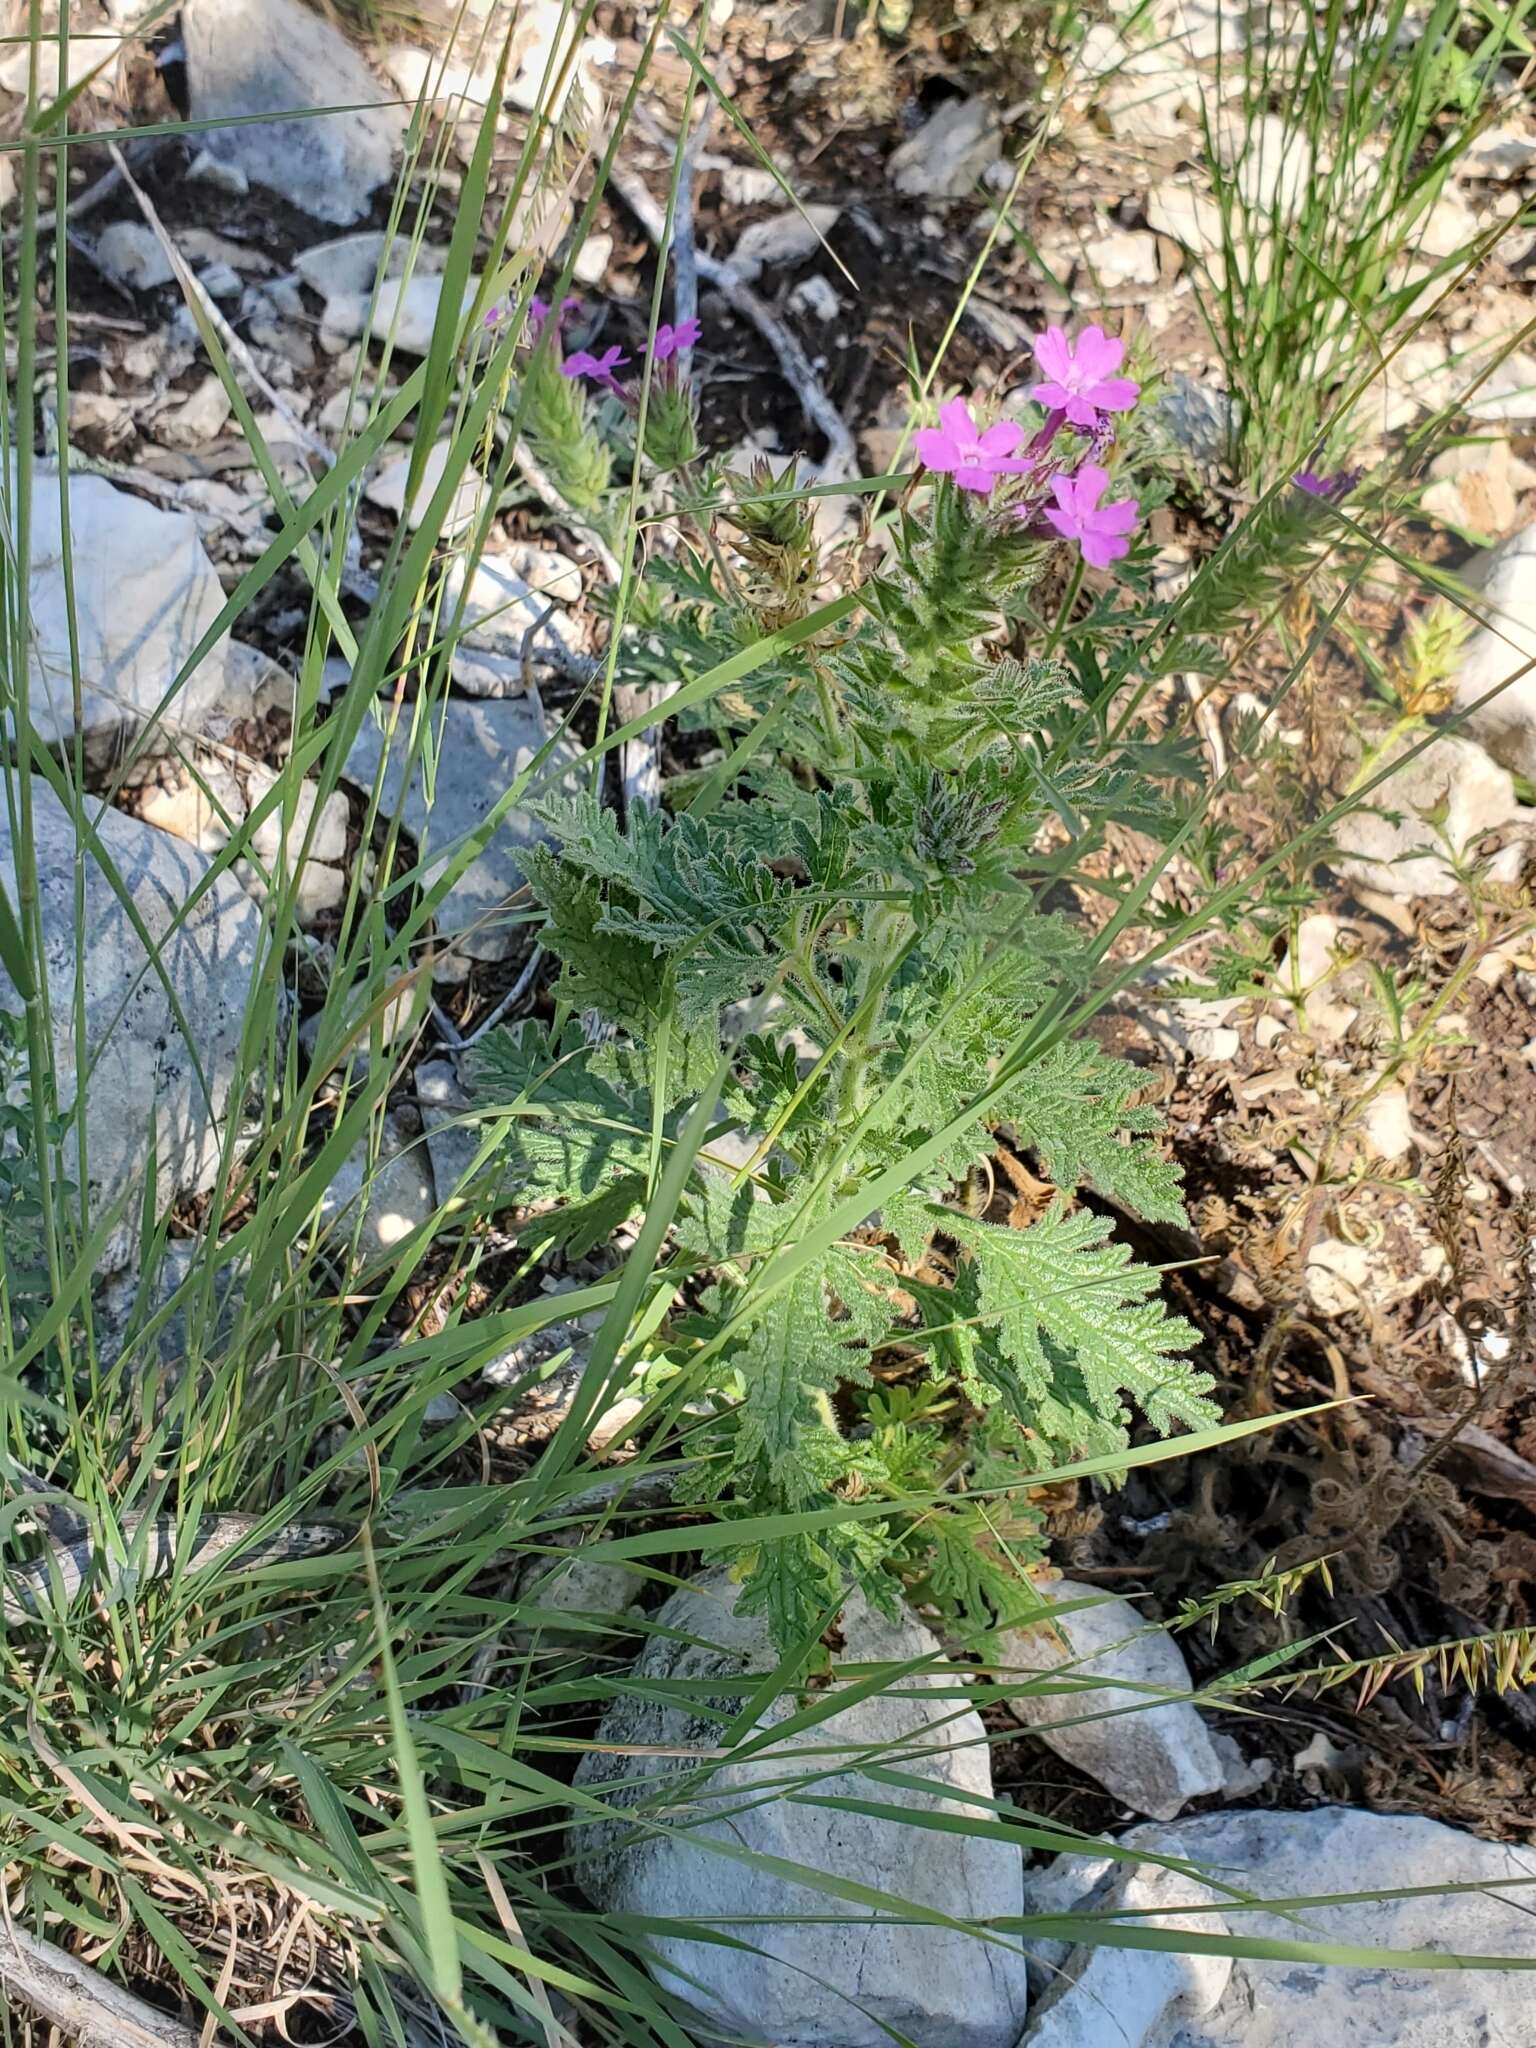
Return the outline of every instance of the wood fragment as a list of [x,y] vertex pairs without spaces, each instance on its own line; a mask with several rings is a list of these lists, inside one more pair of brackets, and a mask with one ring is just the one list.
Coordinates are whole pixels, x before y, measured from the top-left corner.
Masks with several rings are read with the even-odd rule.
[[200,2039],[206,2039],[207,2048],[228,2048],[225,2036],[204,2037],[109,1981],[59,1947],[12,1925],[0,1924],[0,1983],[8,1997],[28,2006],[77,2048],[199,2048]]

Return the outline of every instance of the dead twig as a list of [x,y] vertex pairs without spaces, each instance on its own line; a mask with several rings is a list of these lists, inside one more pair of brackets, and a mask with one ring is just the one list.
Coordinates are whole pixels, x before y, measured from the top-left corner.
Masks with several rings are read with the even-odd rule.
[[161,221],[152,201],[137,183],[116,143],[107,145],[147,223],[159,241],[185,294],[195,297],[222,341],[230,357],[294,434],[300,446],[323,462],[329,470],[337,459],[327,443],[309,429],[260,370],[251,353],[181,253]]
[[[801,345],[760,296],[743,283],[729,265],[701,250],[696,257],[698,276],[718,290],[733,310],[757,329],[774,352],[786,380],[795,391],[806,419],[827,441],[827,452],[819,468],[822,482],[843,482],[858,474],[857,450],[853,435],[819,381]],[[663,241],[664,211],[639,177],[615,166],[608,181],[659,248]]]
[[[71,223],[91,212],[123,183],[128,162],[141,173],[177,138],[170,134],[149,137],[130,138],[125,144],[122,153],[126,163],[115,162],[93,183],[67,203],[63,210],[63,218]],[[40,238],[54,230],[60,217],[57,208],[38,213],[37,233]],[[17,227],[5,233],[3,246],[8,251],[20,245],[22,229]]]
[[536,945],[513,986],[469,1036],[460,1040],[460,1049],[467,1050],[476,1045],[526,994],[532,983],[544,956],[540,947]]
[[61,1948],[12,1925],[0,1924],[0,1982],[10,1999],[22,2001],[77,2048],[201,2048],[224,2048],[225,2036],[202,2036],[102,1977]]

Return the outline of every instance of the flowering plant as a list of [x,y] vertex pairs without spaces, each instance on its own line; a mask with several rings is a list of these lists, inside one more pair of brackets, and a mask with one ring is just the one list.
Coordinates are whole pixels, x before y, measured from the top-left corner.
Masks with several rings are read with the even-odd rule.
[[[479,1080],[488,1109],[509,1112],[505,1170],[536,1215],[528,1238],[583,1254],[656,1197],[655,1148],[697,1148],[672,1221],[663,1301],[627,1368],[647,1419],[690,1414],[691,1496],[758,1522],[739,1559],[747,1593],[785,1645],[815,1638],[854,1577],[879,1601],[907,1593],[982,1632],[1029,1599],[1017,1566],[1034,1552],[1029,1479],[1062,1455],[1115,1453],[1136,1408],[1159,1430],[1211,1420],[1206,1381],[1180,1356],[1192,1336],[1076,1192],[1085,1182],[1154,1219],[1180,1215],[1178,1180],[1153,1143],[1156,1115],[1135,1101],[1140,1075],[1064,1028],[1094,965],[1091,941],[1041,900],[1067,846],[1085,852],[1129,806],[1143,826],[1157,817],[1135,731],[1097,734],[1062,662],[1014,645],[1030,592],[1062,538],[1097,567],[1126,552],[1135,503],[1104,500],[1113,416],[1136,397],[1115,342],[1042,343],[1044,424],[980,426],[958,400],[917,441],[934,492],[907,495],[878,573],[817,610],[822,577],[810,505],[774,488],[765,468],[733,484],[702,553],[654,557],[619,673],[644,682],[720,669],[734,684],[714,705],[720,763],[675,787],[673,809],[617,816],[594,798],[537,806],[552,841],[525,854],[527,881],[546,918],[542,944],[561,963],[556,1020],[598,1014],[612,1035],[598,1047],[573,1026],[529,1024],[487,1040]],[[1046,1189],[1027,1230],[977,1196],[998,1126],[1035,1155]],[[686,345],[673,329],[654,350],[667,363]]]
[[1130,412],[1140,394],[1137,382],[1118,374],[1124,359],[1124,344],[1091,324],[1074,343],[1060,327],[1051,327],[1032,344],[1037,363],[1045,375],[1030,388],[1029,397],[1046,409],[1044,423],[1026,445],[1023,425],[1007,418],[979,430],[967,403],[956,398],[941,408],[939,428],[918,430],[914,444],[923,467],[969,493],[989,499],[997,486],[1018,479],[1005,493],[1007,516],[1077,544],[1087,565],[1102,570],[1128,553],[1139,507],[1132,498],[1100,503],[1111,479],[1101,460],[1114,444],[1113,416]]

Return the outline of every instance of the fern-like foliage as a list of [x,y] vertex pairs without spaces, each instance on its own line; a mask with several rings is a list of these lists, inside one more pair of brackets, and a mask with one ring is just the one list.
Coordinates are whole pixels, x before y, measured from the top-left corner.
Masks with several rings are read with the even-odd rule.
[[[1162,1156],[1136,1071],[1061,1028],[1096,971],[1083,927],[1044,908],[1044,843],[1088,845],[1111,818],[1155,812],[1161,757],[1139,733],[1089,745],[1067,664],[989,651],[1040,572],[1048,544],[944,487],[923,516],[905,513],[860,617],[834,647],[812,644],[715,713],[775,742],[743,753],[738,780],[678,814],[638,811],[623,822],[591,797],[538,808],[552,842],[525,855],[527,883],[544,912],[561,1019],[595,1011],[617,1034],[602,1052],[531,1027],[487,1041],[481,1095],[510,1122],[505,1164],[544,1239],[584,1250],[644,1200],[658,1144],[673,1145],[699,1088],[731,1052],[720,1107],[746,1153],[707,1144],[688,1177],[672,1232],[648,1359],[687,1391],[698,1458],[693,1498],[783,1529],[743,1550],[744,1595],[785,1646],[815,1634],[854,1577],[878,1600],[905,1589],[971,1631],[998,1623],[1032,1549],[1028,1513],[1012,1497],[1053,1460],[1119,1450],[1135,1417],[1162,1431],[1211,1421],[1207,1383],[1183,1358],[1194,1333],[1161,1309],[1156,1282],[1073,1196],[1092,1188],[1154,1219],[1181,1215],[1178,1175]],[[668,642],[665,604],[644,610],[646,661],[670,644],[685,667],[744,630],[806,613],[814,562],[805,507],[762,502],[718,529],[737,562],[682,557],[667,572],[679,630]],[[1050,1175],[1056,1205],[1022,1231],[973,1218],[953,1198],[988,1157],[998,1125]],[[883,1198],[862,1210],[861,1191],[879,1177]]]
[[1193,1370],[1181,1354],[1196,1340],[1192,1325],[1168,1315],[1157,1297],[1157,1274],[1131,1264],[1129,1247],[1109,1239],[1109,1223],[1089,1210],[1069,1213],[1058,1203],[1027,1229],[1009,1229],[959,1216],[947,1217],[944,1226],[974,1261],[975,1284],[965,1295],[977,1304],[961,1370],[973,1398],[983,1405],[1000,1400],[1018,1423],[1048,1447],[1075,1443],[1095,1453],[1120,1449],[1134,1408],[1164,1434],[1180,1424],[1197,1428],[1212,1419],[1209,1377]]
[[504,1196],[538,1217],[528,1233],[582,1255],[610,1236],[632,1213],[643,1195],[650,1150],[651,1115],[648,1095],[626,1068],[633,1064],[612,1049],[594,1050],[577,1038],[559,1049],[539,1025],[529,1023],[491,1033],[477,1051],[477,1094],[487,1114],[507,1117],[510,1127],[500,1160]]

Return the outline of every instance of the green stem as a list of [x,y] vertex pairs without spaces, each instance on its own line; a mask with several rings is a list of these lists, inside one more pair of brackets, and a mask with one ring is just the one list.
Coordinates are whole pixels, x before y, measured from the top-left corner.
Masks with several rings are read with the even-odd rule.
[[[43,36],[41,0],[29,0],[30,67],[21,146],[21,212],[16,373],[15,501],[16,607],[11,646],[17,776],[15,855],[18,919],[33,961],[32,983],[25,1000],[30,1109],[42,1228],[50,1282],[56,1293],[62,1283],[53,1194],[49,1134],[55,1086],[45,948],[42,942],[32,770],[30,573],[34,458],[38,263],[37,259],[40,150],[35,126],[38,100],[38,62]],[[67,1378],[69,1364],[67,1335],[61,1329],[60,1348]]]

